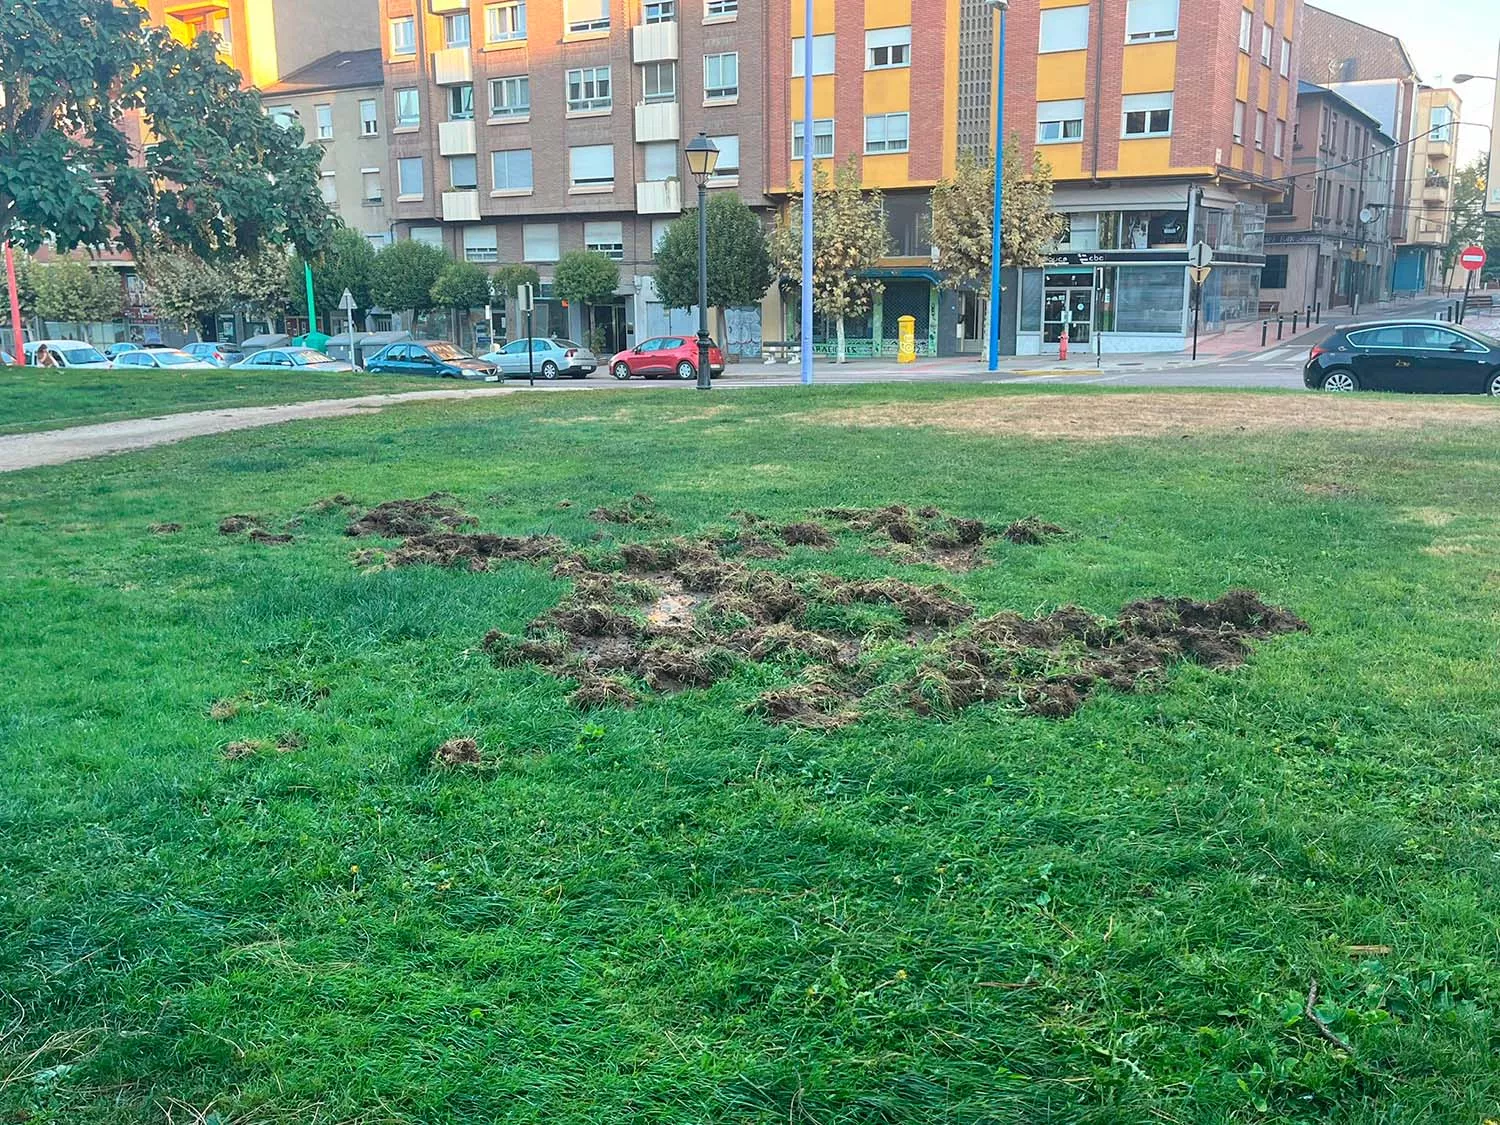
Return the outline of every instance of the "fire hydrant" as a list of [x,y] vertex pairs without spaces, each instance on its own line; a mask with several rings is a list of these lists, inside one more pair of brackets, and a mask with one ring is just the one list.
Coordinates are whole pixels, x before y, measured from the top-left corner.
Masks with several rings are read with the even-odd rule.
[[1064,325],[1059,341],[1059,359],[1064,362],[1068,357],[1068,352],[1069,340],[1067,327]]

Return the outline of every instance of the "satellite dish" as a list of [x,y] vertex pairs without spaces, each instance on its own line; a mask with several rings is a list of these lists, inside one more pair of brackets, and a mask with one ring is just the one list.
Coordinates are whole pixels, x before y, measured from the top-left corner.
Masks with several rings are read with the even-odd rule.
[[1372,207],[1366,206],[1359,211],[1359,218],[1361,223],[1368,224],[1374,221],[1377,217],[1377,213]]

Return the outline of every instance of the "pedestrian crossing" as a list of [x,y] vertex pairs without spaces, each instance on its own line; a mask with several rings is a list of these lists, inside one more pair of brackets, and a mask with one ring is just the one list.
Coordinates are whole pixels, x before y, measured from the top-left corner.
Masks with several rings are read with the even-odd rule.
[[1239,366],[1247,366],[1301,368],[1306,362],[1310,345],[1303,344],[1269,349],[1263,352],[1252,352],[1225,358],[1224,362]]

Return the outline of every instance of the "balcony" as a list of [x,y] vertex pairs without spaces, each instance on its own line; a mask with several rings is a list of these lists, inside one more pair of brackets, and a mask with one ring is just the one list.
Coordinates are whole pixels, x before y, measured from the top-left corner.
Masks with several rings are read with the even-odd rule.
[[442,156],[472,155],[477,153],[477,134],[476,125],[473,120],[456,120],[439,123],[439,151]]
[[442,192],[442,216],[444,221],[454,222],[477,221],[480,217],[479,192],[473,189],[448,191]]
[[641,103],[635,107],[635,139],[638,144],[660,141],[677,141],[681,137],[679,104],[675,102]]
[[641,215],[680,214],[682,210],[682,186],[679,178],[661,181],[636,182],[636,212]]
[[439,85],[452,85],[467,84],[473,81],[472,55],[469,46],[449,48],[433,52],[432,58],[434,81]]
[[1448,138],[1437,135],[1432,135],[1427,138],[1427,155],[1430,160],[1445,161],[1451,157],[1453,150],[1453,144],[1450,138],[1452,131],[1450,127]]
[[675,60],[679,58],[678,24],[674,20],[636,26],[632,30],[632,41],[633,61],[637,64],[659,61]]
[[1422,198],[1424,204],[1446,204],[1449,196],[1449,180],[1448,176],[1429,174],[1426,178],[1423,189]]

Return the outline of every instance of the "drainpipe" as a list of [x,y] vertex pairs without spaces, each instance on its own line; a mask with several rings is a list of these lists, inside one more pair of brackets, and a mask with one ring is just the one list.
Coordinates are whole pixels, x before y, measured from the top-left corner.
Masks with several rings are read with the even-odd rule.
[[1099,113],[1101,92],[1104,33],[1104,5],[1101,1],[1097,6],[1099,11],[1097,32],[1092,45],[1095,64],[1095,71],[1093,87],[1093,110],[1092,114],[1093,134],[1093,146],[1091,172],[1091,179],[1096,185],[1099,181],[1099,168],[1101,137],[1101,127]]

